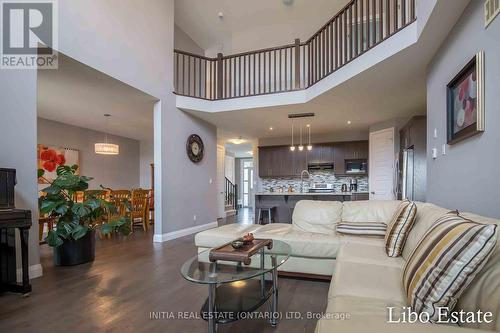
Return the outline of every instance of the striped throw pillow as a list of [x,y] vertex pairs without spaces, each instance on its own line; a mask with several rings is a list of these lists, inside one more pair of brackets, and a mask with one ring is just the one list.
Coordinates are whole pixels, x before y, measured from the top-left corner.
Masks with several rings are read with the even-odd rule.
[[358,235],[381,235],[381,236],[385,235],[387,226],[383,223],[371,222],[351,222],[353,223],[345,222],[338,223],[336,228],[337,232],[345,234]]
[[446,314],[453,309],[458,299],[487,261],[495,248],[497,239],[496,230],[496,225],[477,223],[462,217],[456,212],[450,212],[439,218],[421,239],[406,263],[403,272],[403,285],[409,304],[416,313],[428,313],[430,321],[436,322],[441,314]]
[[385,246],[386,252],[389,257],[397,257],[401,255],[409,233],[416,219],[417,207],[415,203],[407,200],[402,202],[389,223],[387,227],[387,231],[385,235]]

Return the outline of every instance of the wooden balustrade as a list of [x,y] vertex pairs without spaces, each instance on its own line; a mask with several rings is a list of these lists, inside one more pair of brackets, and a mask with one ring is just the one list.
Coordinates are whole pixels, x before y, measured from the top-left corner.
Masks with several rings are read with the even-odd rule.
[[306,89],[350,62],[415,21],[415,0],[352,0],[310,38],[304,42],[296,39],[293,44],[224,56],[220,53],[214,58],[206,57],[174,49],[175,74],[174,72],[175,94],[211,100],[217,100],[277,93]]

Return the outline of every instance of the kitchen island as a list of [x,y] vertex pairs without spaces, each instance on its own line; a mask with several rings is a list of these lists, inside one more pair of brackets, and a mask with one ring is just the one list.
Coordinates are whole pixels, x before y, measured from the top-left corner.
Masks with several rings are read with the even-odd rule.
[[261,192],[255,194],[255,223],[257,223],[258,212],[260,208],[266,208],[271,206],[276,207],[274,210],[274,223],[291,223],[293,210],[297,202],[303,200],[337,201],[343,201],[368,200],[369,196],[368,192],[357,192],[326,192],[322,193],[300,192]]

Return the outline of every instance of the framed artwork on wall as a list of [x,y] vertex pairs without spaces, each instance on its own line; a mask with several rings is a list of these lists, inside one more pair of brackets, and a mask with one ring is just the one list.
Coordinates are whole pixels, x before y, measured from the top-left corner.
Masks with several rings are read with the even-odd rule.
[[447,144],[454,144],[476,134],[483,132],[485,127],[484,120],[484,52],[480,51],[467,64],[450,82],[447,86]]
[[[57,176],[56,172],[57,166],[62,165],[67,165],[71,166],[76,164],[79,168],[79,151],[75,149],[65,148],[54,146],[49,146],[41,144],[37,144],[37,158],[38,164],[37,168],[45,171],[43,178],[39,178],[38,181],[39,184],[47,184],[46,180],[53,181]],[[79,169],[77,169],[76,174],[79,174]]]

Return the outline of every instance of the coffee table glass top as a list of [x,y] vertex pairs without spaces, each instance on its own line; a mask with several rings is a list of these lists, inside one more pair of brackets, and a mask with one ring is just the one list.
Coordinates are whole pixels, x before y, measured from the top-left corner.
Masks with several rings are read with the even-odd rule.
[[241,263],[225,261],[209,262],[209,250],[204,251],[195,256],[184,263],[181,269],[181,273],[183,277],[192,282],[203,284],[213,284],[228,283],[252,278],[267,273],[280,266],[289,258],[291,252],[291,248],[287,243],[273,239],[273,245],[271,249],[263,248],[264,256],[264,266],[261,265],[261,253],[260,251],[252,256],[252,260],[249,266]]

